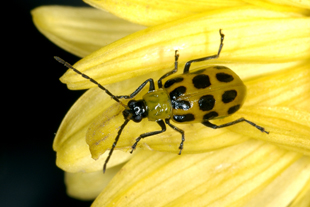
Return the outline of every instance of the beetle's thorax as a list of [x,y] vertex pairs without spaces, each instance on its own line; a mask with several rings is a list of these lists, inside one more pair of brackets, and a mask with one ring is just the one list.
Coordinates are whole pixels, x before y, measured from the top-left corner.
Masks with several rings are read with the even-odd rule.
[[145,101],[149,121],[154,121],[167,119],[171,117],[171,101],[166,91],[162,89],[158,89],[160,90],[149,91],[146,95],[143,96],[144,103]]

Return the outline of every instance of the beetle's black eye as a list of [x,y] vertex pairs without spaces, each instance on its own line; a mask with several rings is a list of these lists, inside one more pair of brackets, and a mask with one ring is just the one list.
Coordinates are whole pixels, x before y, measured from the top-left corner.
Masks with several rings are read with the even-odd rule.
[[132,100],[130,100],[127,105],[128,105],[128,106],[130,109],[136,105],[136,101]]

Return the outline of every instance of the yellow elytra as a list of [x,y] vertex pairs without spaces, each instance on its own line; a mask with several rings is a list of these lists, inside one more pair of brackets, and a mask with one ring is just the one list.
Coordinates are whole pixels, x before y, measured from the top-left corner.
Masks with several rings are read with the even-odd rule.
[[170,96],[172,104],[172,118],[175,122],[182,123],[195,123],[213,119],[226,117],[234,113],[242,106],[245,99],[246,92],[246,88],[238,75],[228,68],[223,66],[212,66],[193,71],[193,72],[180,75],[164,83],[164,88]]
[[[219,29],[220,37],[220,46],[216,55],[191,60],[186,63],[182,74],[169,79],[163,85],[162,80],[178,71],[178,61],[179,55],[177,49],[175,52],[175,66],[173,70],[163,75],[158,81],[158,90],[155,90],[154,80],[150,78],[141,84],[132,94],[124,96],[116,96],[96,81],[85,74],[82,73],[60,58],[54,57],[58,61],[98,86],[116,101],[120,103],[124,108],[123,115],[125,120],[120,128],[103,167],[103,171],[105,172],[107,164],[124,128],[130,120],[138,123],[144,118],[148,118],[149,121],[155,121],[161,128],[161,130],[144,133],[140,135],[132,146],[131,154],[141,139],[150,136],[162,133],[166,131],[166,124],[177,132],[181,134],[181,142],[179,148],[179,154],[181,154],[185,140],[185,135],[183,130],[170,123],[171,118],[174,122],[181,123],[190,123],[199,122],[208,127],[215,129],[230,126],[241,122],[245,122],[255,127],[262,132],[268,133],[263,127],[259,126],[252,122],[243,118],[221,125],[216,125],[209,122],[209,120],[226,117],[236,112],[242,105],[244,101],[246,93],[246,88],[241,79],[230,69],[224,66],[216,66],[206,67],[190,71],[191,63],[204,61],[212,59],[218,58],[223,47],[224,35]],[[141,100],[130,100],[127,105],[123,104],[119,99],[131,99],[135,97],[149,82],[149,92],[145,94]]]

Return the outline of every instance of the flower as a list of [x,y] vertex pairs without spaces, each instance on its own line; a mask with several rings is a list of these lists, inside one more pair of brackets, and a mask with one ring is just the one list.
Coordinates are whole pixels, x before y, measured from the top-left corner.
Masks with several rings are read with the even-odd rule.
[[213,121],[217,124],[227,123],[240,117],[244,117],[264,127],[270,134],[264,134],[244,123],[217,130],[206,128],[200,124],[177,126],[185,131],[185,140],[184,149],[181,156],[177,155],[181,135],[170,129],[164,133],[141,140],[137,150],[132,155],[128,152],[140,133],[158,130],[158,126],[154,123],[145,120],[138,124],[129,122],[123,132],[111,159],[106,174],[101,173],[103,163],[114,141],[119,127],[124,121],[121,112],[123,108],[88,80],[69,70],[61,77],[61,81],[67,84],[71,90],[90,88],[72,107],[64,119],[57,133],[53,146],[57,154],[56,164],[66,172],[66,181],[69,195],[82,199],[91,199],[97,197],[92,206],[106,206],[110,205],[125,206],[195,206],[268,206],[308,206],[310,202],[310,108],[310,24],[309,11],[310,5],[308,1],[291,1],[271,3],[267,1],[221,1],[205,9],[204,4],[198,1],[184,6],[184,2],[161,1],[151,2],[126,0],[120,1],[104,1],[86,0],[89,4],[126,18],[131,21],[149,26],[146,30],[132,24],[128,27],[130,32],[137,31],[118,40],[112,38],[108,41],[99,38],[110,31],[114,35],[113,27],[120,21],[90,8],[46,7],[37,8],[32,12],[35,24],[42,33],[57,44],[83,58],[73,66],[106,86],[113,94],[126,95],[134,91],[137,86],[148,78],[156,80],[166,72],[173,68],[174,50],[178,49],[180,54],[179,65],[181,74],[185,61],[216,53],[219,43],[218,30],[222,29],[225,35],[224,46],[220,58],[195,64],[195,68],[207,64],[224,65],[234,70],[243,80],[248,89],[247,99],[243,107],[235,114],[224,119]]

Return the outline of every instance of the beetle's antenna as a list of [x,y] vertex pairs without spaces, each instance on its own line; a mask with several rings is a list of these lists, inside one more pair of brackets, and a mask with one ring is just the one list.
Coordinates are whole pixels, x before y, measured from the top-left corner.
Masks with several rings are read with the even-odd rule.
[[75,72],[79,74],[84,78],[87,79],[98,86],[99,88],[103,90],[111,97],[117,102],[121,104],[124,108],[129,108],[124,104],[115,96],[108,90],[96,81],[85,74],[81,72],[75,68],[70,64],[62,59],[56,56],[53,57],[58,61],[58,62],[62,64],[66,67],[71,69]]
[[105,173],[107,164],[112,154],[122,132],[122,131],[127,124],[130,120],[131,116],[129,116],[121,126],[118,132],[118,135],[117,135],[110,151],[108,157],[107,157],[103,166],[103,173]]

